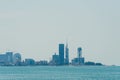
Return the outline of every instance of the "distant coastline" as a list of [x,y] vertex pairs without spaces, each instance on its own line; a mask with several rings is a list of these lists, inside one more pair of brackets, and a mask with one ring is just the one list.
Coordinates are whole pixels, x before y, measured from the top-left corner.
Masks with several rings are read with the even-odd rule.
[[35,60],[31,58],[27,58],[24,60],[23,61],[20,53],[8,52],[4,53],[6,54],[0,54],[0,66],[67,66],[71,65],[76,66],[103,66],[103,64],[99,62],[99,64],[97,61],[97,63],[90,61],[85,62],[85,59],[82,55],[82,48],[80,47],[77,48],[77,56],[70,61],[69,58],[70,54],[69,56],[69,52],[68,43],[66,43],[66,45],[62,43],[63,44],[59,44],[58,48],[59,50],[57,55],[55,52],[52,56],[52,59],[49,61],[45,60],[35,61]]

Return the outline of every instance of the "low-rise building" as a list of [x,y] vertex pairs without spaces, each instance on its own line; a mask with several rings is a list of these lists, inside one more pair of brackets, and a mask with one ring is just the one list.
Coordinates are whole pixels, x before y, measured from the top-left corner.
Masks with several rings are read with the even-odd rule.
[[30,59],[25,59],[25,64],[26,66],[30,66],[35,65],[35,63],[34,59],[32,59],[28,58]]
[[56,52],[53,56],[52,54],[52,60],[50,61],[50,65],[59,65],[60,63],[59,55],[56,55]]
[[84,58],[74,58],[72,61],[72,65],[83,65],[84,63]]

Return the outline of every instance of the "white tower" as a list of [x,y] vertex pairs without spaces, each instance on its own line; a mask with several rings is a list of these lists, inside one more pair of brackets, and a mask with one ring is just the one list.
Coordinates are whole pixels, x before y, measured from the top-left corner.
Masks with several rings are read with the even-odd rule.
[[69,51],[68,44],[66,44],[65,51],[65,64],[67,64],[68,66],[69,62]]

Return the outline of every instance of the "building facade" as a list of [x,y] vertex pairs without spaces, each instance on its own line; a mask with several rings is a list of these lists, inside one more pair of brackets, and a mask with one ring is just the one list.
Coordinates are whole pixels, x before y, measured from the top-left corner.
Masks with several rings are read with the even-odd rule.
[[59,55],[60,65],[64,65],[64,44],[59,44]]
[[5,65],[7,62],[7,55],[5,54],[0,54],[0,65]]
[[69,65],[69,51],[68,44],[66,44],[65,51],[65,65]]
[[53,56],[52,54],[52,64],[55,65],[59,65],[60,62],[59,55],[57,55],[56,52]]
[[85,60],[83,56],[82,58],[82,48],[80,46],[77,50],[77,54],[78,56],[72,60],[72,64],[75,65],[84,65]]
[[9,64],[13,64],[13,52],[6,52],[7,58],[7,63]]
[[31,66],[35,65],[35,63],[34,59],[32,59],[28,58],[30,59],[25,59],[25,65],[27,66]]
[[21,54],[19,53],[15,53],[13,57],[13,61],[14,65],[21,65]]

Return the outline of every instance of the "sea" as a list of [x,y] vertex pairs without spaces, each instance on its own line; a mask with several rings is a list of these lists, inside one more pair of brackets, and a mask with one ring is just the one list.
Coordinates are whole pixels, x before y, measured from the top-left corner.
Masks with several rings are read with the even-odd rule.
[[0,80],[120,80],[120,66],[1,66],[0,69]]

